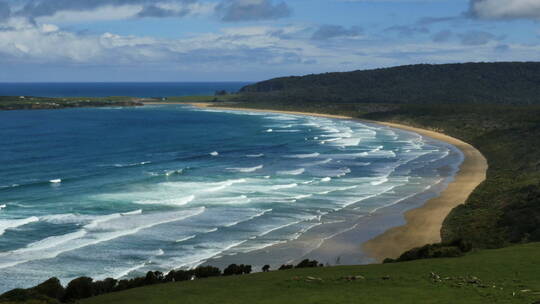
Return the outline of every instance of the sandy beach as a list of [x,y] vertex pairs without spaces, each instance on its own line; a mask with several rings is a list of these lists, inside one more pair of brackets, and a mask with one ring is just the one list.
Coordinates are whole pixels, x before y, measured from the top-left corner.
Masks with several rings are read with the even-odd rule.
[[[395,258],[405,251],[420,246],[441,241],[440,231],[444,220],[452,209],[464,203],[475,188],[485,180],[488,166],[485,157],[473,146],[460,140],[438,132],[394,123],[359,120],[365,122],[374,123],[417,133],[430,138],[448,143],[459,149],[464,154],[464,160],[453,180],[438,196],[430,199],[424,204],[404,213],[405,224],[394,228],[387,218],[384,225],[388,229],[383,233],[374,234],[370,240],[356,239],[352,237],[345,237],[327,240],[319,250],[319,254],[326,256],[334,256],[342,254],[355,255],[362,245],[362,251],[374,261],[381,261],[386,257]],[[341,119],[358,120],[351,117],[337,115],[303,112],[227,107],[217,107],[209,103],[189,103],[198,107],[208,107],[225,110],[238,110],[314,116]],[[361,227],[365,228],[369,226],[367,222]],[[351,238],[359,242],[352,244]],[[401,211],[396,210],[394,216]],[[385,222],[384,218],[378,220]]]

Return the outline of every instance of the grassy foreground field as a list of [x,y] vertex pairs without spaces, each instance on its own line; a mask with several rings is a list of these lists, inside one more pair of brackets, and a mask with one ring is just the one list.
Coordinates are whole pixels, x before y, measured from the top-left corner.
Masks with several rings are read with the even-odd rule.
[[131,304],[144,303],[174,304],[239,303],[363,303],[522,303],[532,304],[540,300],[540,243],[531,243],[499,249],[478,251],[461,258],[422,260],[403,263],[286,270],[240,276],[214,278],[185,282],[162,284],[113,293],[80,301],[85,304],[127,303]]

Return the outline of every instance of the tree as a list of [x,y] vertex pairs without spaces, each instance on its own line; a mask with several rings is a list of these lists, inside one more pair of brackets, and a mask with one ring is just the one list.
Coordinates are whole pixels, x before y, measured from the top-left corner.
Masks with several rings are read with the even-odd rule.
[[293,269],[294,267],[293,265],[283,264],[285,265],[281,265],[278,270],[284,270]]
[[252,266],[250,265],[246,265],[242,264],[240,265],[235,264],[231,264],[223,271],[223,275],[227,276],[230,275],[238,275],[247,274],[251,273],[252,269]]
[[118,284],[118,281],[112,278],[108,278],[106,279],[101,281],[97,281],[93,283],[93,289],[94,295],[109,293],[114,291]]
[[196,278],[203,278],[219,276],[221,275],[221,273],[220,269],[215,267],[209,266],[200,266],[198,267],[192,271]]
[[270,268],[270,265],[265,265],[262,267],[262,271],[265,272],[269,272]]
[[252,271],[252,266],[250,265],[246,265],[242,264],[241,266],[240,264],[241,272],[240,274],[250,274]]
[[33,288],[35,291],[51,298],[60,300],[63,296],[65,291],[64,287],[61,284],[59,279],[55,277],[54,277],[47,280]]
[[92,285],[93,279],[88,277],[79,277],[69,282],[65,290],[65,293],[63,298],[63,302],[65,302],[91,297],[93,294]]
[[156,272],[148,271],[144,280],[144,284],[146,285],[150,285],[159,283],[163,281],[164,280],[164,276],[162,272],[158,271],[154,271]]
[[320,265],[318,261],[314,260],[312,260],[306,259],[302,261],[294,268],[308,268],[317,267]]
[[226,276],[241,274],[241,267],[236,264],[231,264],[223,271],[223,275]]

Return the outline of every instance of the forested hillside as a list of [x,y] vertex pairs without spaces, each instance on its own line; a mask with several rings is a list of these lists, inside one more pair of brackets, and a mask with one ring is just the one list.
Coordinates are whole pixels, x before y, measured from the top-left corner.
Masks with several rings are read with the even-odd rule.
[[402,104],[406,103],[423,104],[441,103],[452,104],[456,103],[497,104],[511,105],[516,104],[540,104],[540,62],[504,62],[502,63],[473,63],[434,65],[422,64],[381,69],[311,75],[300,77],[285,77],[268,80],[244,87],[239,98],[243,101],[252,101],[292,103],[318,102],[333,103],[393,103]]

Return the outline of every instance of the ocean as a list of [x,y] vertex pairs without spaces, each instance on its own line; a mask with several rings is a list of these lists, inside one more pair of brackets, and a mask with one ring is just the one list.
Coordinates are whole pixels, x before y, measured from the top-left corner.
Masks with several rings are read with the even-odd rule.
[[[397,204],[410,197],[449,182],[464,158],[453,146],[412,133],[378,125],[310,116],[202,109],[184,105],[155,105],[132,108],[90,108],[0,112],[0,292],[19,287],[30,287],[56,275],[64,283],[79,276],[124,278],[142,275],[149,270],[167,271],[174,268],[189,268],[220,257],[230,257],[263,249],[270,250],[277,244],[293,243],[309,232],[317,231],[317,239],[321,240],[348,230],[351,222]],[[304,253],[317,248],[319,241],[299,246]],[[273,266],[288,261],[278,259]]]

